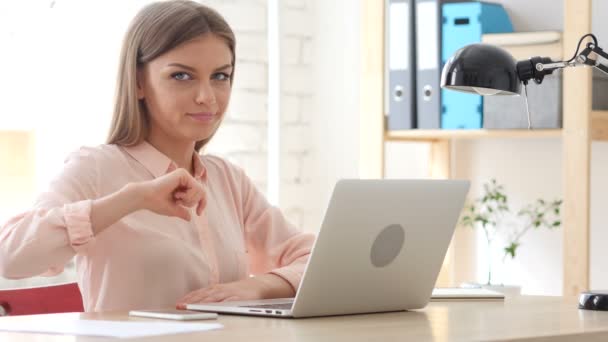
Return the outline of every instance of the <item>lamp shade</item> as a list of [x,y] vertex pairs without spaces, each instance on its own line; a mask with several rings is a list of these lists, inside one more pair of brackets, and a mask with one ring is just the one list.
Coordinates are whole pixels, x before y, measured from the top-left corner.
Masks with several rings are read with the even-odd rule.
[[470,93],[476,93],[482,95],[519,95],[521,87],[521,82],[518,76],[516,60],[507,52],[503,49],[493,45],[485,44],[470,44],[456,51],[448,60],[443,68],[441,78],[441,87],[443,88]]

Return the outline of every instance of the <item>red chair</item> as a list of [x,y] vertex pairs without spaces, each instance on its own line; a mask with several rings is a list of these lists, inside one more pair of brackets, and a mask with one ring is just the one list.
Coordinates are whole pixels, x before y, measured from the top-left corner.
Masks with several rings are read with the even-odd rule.
[[0,316],[9,316],[52,313],[71,312],[82,312],[84,311],[81,293],[78,287],[77,283],[66,283],[66,284],[38,287],[4,290],[0,290]]

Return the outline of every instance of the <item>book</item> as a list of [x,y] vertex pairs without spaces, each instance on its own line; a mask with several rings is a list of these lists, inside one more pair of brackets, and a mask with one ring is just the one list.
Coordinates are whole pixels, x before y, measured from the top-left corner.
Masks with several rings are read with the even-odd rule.
[[434,288],[431,297],[431,301],[504,301],[505,295],[501,293],[482,288]]

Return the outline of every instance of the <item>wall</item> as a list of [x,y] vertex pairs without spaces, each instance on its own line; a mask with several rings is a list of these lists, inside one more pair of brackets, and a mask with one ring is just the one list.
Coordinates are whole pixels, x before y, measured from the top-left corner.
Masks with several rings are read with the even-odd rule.
[[312,24],[315,38],[314,71],[314,106],[309,114],[312,119],[312,134],[311,138],[316,154],[310,170],[314,182],[312,190],[315,194],[315,227],[318,229],[336,181],[342,178],[358,178],[359,174],[359,96],[365,96],[359,93],[359,34],[360,26],[358,2],[347,0],[335,0],[331,1],[315,0],[314,5],[314,16]]
[[311,172],[316,168],[314,162],[317,151],[312,141],[313,119],[313,99],[315,92],[313,83],[314,63],[314,52],[316,48],[317,40],[312,24],[315,16],[314,7],[315,2],[311,0],[278,0],[279,6],[280,52],[281,56],[280,75],[281,90],[280,107],[281,124],[280,129],[280,171],[279,204],[290,221],[307,231],[316,231],[317,227],[315,220],[316,193]]

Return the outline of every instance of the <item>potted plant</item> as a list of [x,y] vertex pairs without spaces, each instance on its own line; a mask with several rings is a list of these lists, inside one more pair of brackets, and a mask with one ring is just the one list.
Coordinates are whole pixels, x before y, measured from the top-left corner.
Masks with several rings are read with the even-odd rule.
[[[509,258],[514,259],[522,245],[523,238],[530,230],[545,229],[556,229],[561,226],[560,211],[562,200],[549,201],[542,199],[538,199],[534,202],[523,206],[514,216],[510,209],[507,196],[503,186],[493,179],[483,185],[482,195],[464,207],[460,222],[464,227],[478,228],[483,231],[487,246],[487,252],[488,272],[486,286],[497,285],[493,283],[492,259],[497,243],[501,242],[500,246],[503,256],[503,264]],[[508,224],[508,219],[514,219],[515,224]],[[500,241],[496,241],[499,236],[504,238]]]

